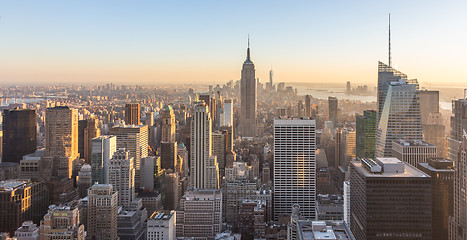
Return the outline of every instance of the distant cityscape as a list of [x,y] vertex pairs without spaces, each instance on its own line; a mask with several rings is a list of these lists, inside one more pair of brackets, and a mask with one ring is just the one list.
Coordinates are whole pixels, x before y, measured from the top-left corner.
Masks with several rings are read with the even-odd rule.
[[67,239],[72,240],[145,240],[206,239],[231,240],[249,239],[288,240],[373,240],[390,239],[467,240],[467,89],[463,89],[463,97],[446,99],[437,89],[421,89],[418,81],[391,65],[390,28],[388,62],[378,61],[376,82],[365,85],[354,85],[348,80],[338,88],[298,86],[276,81],[271,68],[268,81],[261,81],[256,75],[254,52],[249,39],[238,80],[207,86],[200,85],[146,86],[131,84],[107,84],[59,86],[6,86],[0,89],[0,107],[2,112],[0,138],[0,239],[31,240]]

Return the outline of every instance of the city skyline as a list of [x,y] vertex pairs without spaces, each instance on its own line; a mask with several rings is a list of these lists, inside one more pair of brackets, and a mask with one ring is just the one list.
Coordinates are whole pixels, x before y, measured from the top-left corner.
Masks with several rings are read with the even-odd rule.
[[[247,35],[251,34],[251,49],[255,59],[257,75],[263,83],[268,81],[269,70],[274,69],[276,82],[340,83],[373,84],[377,76],[374,70],[378,60],[387,63],[388,14],[392,13],[392,66],[419,80],[421,86],[452,85],[462,86],[467,73],[462,66],[462,59],[467,53],[467,49],[461,44],[467,40],[467,35],[459,30],[467,21],[461,9],[465,3],[412,2],[403,4],[399,1],[384,4],[361,1],[356,3],[343,3],[338,4],[302,2],[293,5],[285,3],[259,1],[248,4],[250,10],[242,11],[244,3],[177,2],[126,4],[120,1],[92,3],[87,1],[73,2],[42,1],[25,6],[16,2],[2,3],[0,15],[0,48],[4,54],[0,58],[0,63],[4,68],[0,74],[0,84],[54,83],[85,84],[107,83],[160,84],[183,84],[188,81],[193,84],[213,84],[240,79],[238,60],[243,58]],[[436,18],[431,15],[436,10]]]

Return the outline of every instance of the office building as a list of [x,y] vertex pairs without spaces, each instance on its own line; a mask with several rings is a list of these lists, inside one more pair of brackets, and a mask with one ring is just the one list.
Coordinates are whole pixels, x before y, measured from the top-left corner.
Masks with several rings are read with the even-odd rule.
[[86,197],[88,188],[92,186],[92,167],[88,164],[84,164],[81,168],[79,172],[77,177],[76,184],[78,189],[79,197],[82,198]]
[[310,95],[306,95],[305,98],[305,117],[311,118],[312,117],[311,114],[311,97]]
[[125,148],[129,153],[129,158],[134,158],[135,172],[135,183],[137,190],[140,186],[140,171],[141,159],[148,156],[148,125],[119,125],[112,127],[109,134],[117,136],[117,148]]
[[120,240],[142,240],[146,239],[146,221],[148,218],[146,209],[143,207],[141,199],[137,199],[126,206],[119,208],[119,211],[117,219],[117,234]]
[[12,179],[0,182],[0,232],[8,232],[12,235],[22,224],[25,220],[32,220],[35,222],[39,222],[42,217],[45,213],[49,204],[47,191],[43,182],[33,182],[25,180]]
[[257,129],[257,87],[255,73],[255,67],[254,63],[250,60],[250,52],[249,41],[248,39],[247,57],[243,64],[241,72],[240,89],[240,98],[241,102],[240,113],[241,136],[248,137],[255,137]]
[[3,109],[3,120],[2,127],[3,131],[2,148],[2,162],[14,162],[19,163],[23,156],[32,153],[36,150],[36,114],[35,110],[27,109],[13,109],[15,110]]
[[450,120],[451,126],[450,136],[448,138],[448,151],[447,155],[448,159],[452,160],[455,162],[457,162],[459,152],[463,139],[463,135],[467,128],[467,96],[463,99],[453,100],[452,105],[452,111],[453,115]]
[[175,171],[178,168],[177,163],[177,156],[178,158],[177,151],[177,142],[161,142],[161,167],[164,169],[171,169]]
[[135,198],[135,172],[134,159],[129,156],[129,152],[124,149],[118,149],[113,156],[109,161],[109,170],[108,183],[112,185],[114,190],[118,192],[118,206],[128,206]]
[[439,111],[439,91],[431,91],[425,90],[420,92],[420,106],[422,125],[424,141],[434,145],[437,147],[437,152],[438,156],[444,156],[444,152],[446,140],[445,133],[445,126],[444,126],[441,114]]
[[92,177],[92,183],[104,183],[102,184],[108,183],[108,167],[109,161],[113,156],[113,155],[117,149],[117,136],[100,136],[92,139],[91,159]]
[[2,181],[10,179],[16,179],[20,177],[20,166],[18,163],[14,162],[0,162],[0,181]]
[[169,210],[173,210],[177,208],[180,198],[179,199],[180,188],[181,188],[179,180],[180,180],[179,175],[177,172],[173,172],[173,170],[169,170],[164,172],[164,183],[162,187],[162,190],[164,197],[163,205],[164,209]]
[[260,239],[266,237],[266,202],[263,200],[243,200],[239,206],[238,219],[239,217],[238,225],[239,231],[244,239]]
[[453,197],[454,193],[454,162],[449,160],[441,159],[430,159],[426,162],[418,163],[418,169],[419,169],[427,174],[431,177],[432,195],[432,217],[433,239],[448,240],[449,234],[449,216],[453,216],[454,201]]
[[343,196],[344,198],[343,208],[344,212],[344,223],[350,230],[350,215],[351,217],[350,208],[350,182],[348,181],[344,181],[344,188],[343,186],[344,192]]
[[375,157],[391,157],[392,153],[392,142],[398,139],[413,140],[423,140],[422,126],[420,112],[420,104],[418,86],[417,80],[412,80],[409,82],[404,82],[390,83],[387,90],[386,99],[382,113],[380,113],[380,119],[376,134],[376,146]]
[[362,158],[374,158],[375,154],[375,141],[376,129],[377,125],[376,122],[377,112],[373,110],[365,110],[363,115],[356,115],[356,156]]
[[79,158],[78,145],[78,113],[77,109],[73,109],[66,106],[59,106],[52,108],[47,108],[46,113],[46,129],[45,133],[46,137],[46,146],[45,155],[43,159],[46,165],[43,169],[47,176],[45,177],[55,176],[62,176],[71,178],[74,164]]
[[193,117],[191,123],[191,130],[190,145],[191,149],[190,154],[190,187],[197,189],[217,189],[219,186],[219,171],[216,157],[211,154],[212,148],[211,150],[212,129],[211,118],[206,104],[201,102],[195,105],[194,108]]
[[370,240],[375,239],[432,239],[432,195],[431,178],[426,174],[414,167],[395,158],[379,158],[373,159],[367,158],[363,158],[356,161],[352,161],[350,166],[350,207],[351,217],[350,222],[351,230],[356,239],[365,239]]
[[38,226],[31,221],[26,221],[24,222],[23,222],[22,226],[15,231],[15,235],[14,236],[15,240],[39,240],[39,230]]
[[[451,125],[451,137],[450,141],[459,143],[455,160],[454,187],[454,209],[449,221],[449,240],[465,240],[467,237],[467,198],[465,190],[467,183],[467,130],[463,129],[463,134],[462,141],[457,141],[456,130],[459,130],[459,127],[466,127],[460,120],[464,120],[466,115],[458,116],[459,113],[467,113],[467,100],[462,105],[458,102],[455,103],[457,109],[453,109],[455,116],[451,118],[451,122],[455,122],[459,125]],[[456,152],[455,149],[450,149],[449,152]],[[462,106],[463,107],[462,111],[458,108]]]
[[41,169],[44,163],[42,159],[45,153],[45,149],[41,148],[43,149],[38,149],[33,153],[25,155],[21,161],[20,162],[20,178],[23,179],[30,179],[34,181],[39,180],[41,177],[42,172]]
[[337,124],[338,106],[338,99],[335,97],[330,97],[332,96],[328,97],[328,105],[329,117],[329,121],[332,121],[335,125]]
[[315,217],[316,167],[315,151],[316,149],[316,125],[315,120],[307,119],[274,119],[274,204],[275,220],[282,216],[289,216],[291,207],[295,204],[299,205],[305,218],[312,219]]
[[173,110],[171,106],[167,106],[162,110],[160,111],[161,117],[161,142],[174,142],[176,141],[175,136],[175,127],[176,129],[175,122],[175,115]]
[[80,221],[80,213],[78,207],[74,206],[65,205],[55,206],[53,205],[48,211],[41,222],[39,231],[40,233],[40,240],[53,240],[57,239],[74,240],[85,240],[85,229],[84,225]]
[[160,240],[162,239],[167,240],[176,240],[176,231],[175,227],[176,217],[176,211],[171,211],[169,212],[154,212],[148,220],[147,225],[147,235],[146,240]]
[[417,168],[418,163],[427,162],[428,159],[437,157],[437,148],[433,145],[423,141],[411,140],[406,140],[401,139],[393,141],[392,149],[392,156]]
[[118,239],[117,232],[118,203],[118,193],[115,192],[111,184],[94,184],[88,191],[87,223],[87,236],[91,239],[100,239],[111,240]]
[[223,123],[221,124],[221,128],[223,126],[233,126],[233,103],[232,99],[226,99],[224,100],[223,111]]
[[139,103],[130,103],[125,105],[125,124],[130,125],[140,125],[140,107]]
[[380,117],[383,111],[384,105],[385,105],[386,97],[389,87],[391,83],[403,82],[407,82],[407,75],[391,67],[391,63],[388,65],[378,61],[378,78],[377,95],[378,111],[377,122],[379,122]]
[[176,212],[176,234],[177,238],[196,238],[213,239],[217,234],[222,232],[222,194],[220,190],[188,190],[180,201],[180,205]]
[[87,119],[78,121],[78,151],[80,154],[80,158],[85,159],[86,162],[90,164],[91,163],[92,141],[93,138],[100,136],[100,131],[99,124],[98,120],[94,118],[89,118],[91,119]]

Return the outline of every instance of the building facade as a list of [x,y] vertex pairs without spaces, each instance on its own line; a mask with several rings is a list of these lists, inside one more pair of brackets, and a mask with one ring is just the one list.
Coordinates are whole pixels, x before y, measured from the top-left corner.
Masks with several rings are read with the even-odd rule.
[[255,67],[254,63],[250,60],[250,53],[249,42],[248,44],[247,53],[247,57],[243,64],[241,72],[240,89],[241,108],[240,109],[240,123],[242,127],[241,131],[243,136],[248,137],[255,137],[257,129],[257,86],[255,74]]
[[87,225],[87,236],[91,239],[113,240],[118,239],[117,232],[118,203],[118,192],[115,192],[111,184],[94,184],[88,191]]
[[2,146],[2,162],[14,162],[19,163],[23,156],[35,152],[37,143],[36,140],[36,127],[37,123],[35,110],[27,109],[16,109],[12,110],[6,109],[3,112],[3,120],[2,127],[3,131]]

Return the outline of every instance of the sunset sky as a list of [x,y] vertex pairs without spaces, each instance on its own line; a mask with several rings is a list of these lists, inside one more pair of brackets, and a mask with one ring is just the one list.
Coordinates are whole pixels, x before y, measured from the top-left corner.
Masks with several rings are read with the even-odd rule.
[[467,88],[467,1],[269,1],[265,0],[245,1],[170,1],[64,0],[46,1],[0,0],[0,84],[63,83],[101,84],[110,83],[144,84],[197,83],[217,84],[239,79],[241,66],[245,58],[248,33],[251,38],[251,52],[257,75],[263,82],[267,81],[269,69],[273,68],[277,82],[343,83],[348,82],[375,85],[377,78],[377,61],[387,62],[388,34],[388,13],[391,13],[391,24],[393,65],[425,86],[455,85]]

